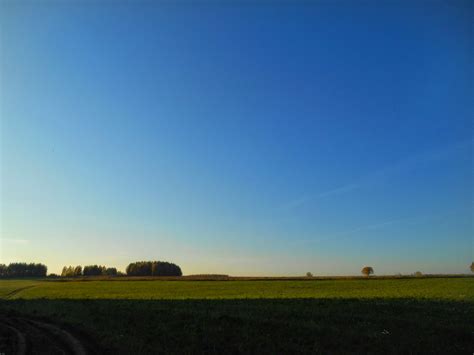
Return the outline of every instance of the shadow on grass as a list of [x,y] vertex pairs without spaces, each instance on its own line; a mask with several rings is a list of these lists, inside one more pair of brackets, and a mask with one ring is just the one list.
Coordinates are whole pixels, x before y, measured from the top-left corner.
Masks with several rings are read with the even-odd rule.
[[474,353],[474,303],[464,302],[404,299],[245,299],[223,300],[129,300],[107,299],[93,300],[49,299],[17,300],[0,301],[0,314],[31,317],[45,319],[91,337],[96,344],[100,344],[102,352],[131,354],[144,353],[280,353],[373,353],[379,354],[420,353]]

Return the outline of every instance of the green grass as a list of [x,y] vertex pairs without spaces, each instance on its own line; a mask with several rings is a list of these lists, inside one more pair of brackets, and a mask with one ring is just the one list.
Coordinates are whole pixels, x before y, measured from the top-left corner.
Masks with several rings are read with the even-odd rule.
[[105,349],[115,353],[329,353],[472,353],[474,349],[474,278],[421,279],[290,281],[122,281],[118,282],[98,281],[70,282],[48,281],[0,281],[0,312],[12,312],[42,317],[77,329],[88,334]]
[[338,280],[316,281],[187,281],[183,282],[173,281],[144,281],[136,282],[132,281],[112,282],[101,281],[75,282],[41,281],[0,281],[0,298],[3,293],[17,289],[26,288],[10,297],[29,299],[41,298],[56,299],[64,298],[69,299],[227,299],[282,298],[409,298],[423,299],[466,300],[474,301],[474,279],[410,279],[388,280],[372,280]]

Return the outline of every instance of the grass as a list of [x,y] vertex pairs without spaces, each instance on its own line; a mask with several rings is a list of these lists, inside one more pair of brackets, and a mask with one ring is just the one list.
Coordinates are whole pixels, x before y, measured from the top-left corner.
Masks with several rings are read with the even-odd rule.
[[421,278],[421,279],[280,281],[133,281],[111,282],[104,281],[72,282],[15,280],[0,281],[0,312],[12,312],[43,317],[55,322],[73,327],[89,335],[111,353],[370,353],[471,353],[474,349],[474,278]]
[[16,298],[33,299],[37,298],[60,299],[64,298],[69,299],[227,299],[282,298],[400,298],[459,300],[467,300],[474,301],[474,279],[459,278],[457,279],[433,279],[355,280],[299,281],[189,281],[184,282],[170,281],[145,281],[137,282],[131,281],[113,282],[99,281],[77,282],[39,281],[0,281],[0,296],[17,289],[22,290],[8,298]]

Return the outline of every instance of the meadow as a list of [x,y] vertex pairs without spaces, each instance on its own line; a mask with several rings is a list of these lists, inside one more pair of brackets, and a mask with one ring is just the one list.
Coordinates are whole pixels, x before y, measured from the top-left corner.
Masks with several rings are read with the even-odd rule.
[[26,316],[50,321],[88,337],[100,353],[274,353],[390,353],[472,353],[474,349],[474,278],[410,278],[404,279],[278,280],[216,281],[129,281],[114,281],[0,280],[0,314]]

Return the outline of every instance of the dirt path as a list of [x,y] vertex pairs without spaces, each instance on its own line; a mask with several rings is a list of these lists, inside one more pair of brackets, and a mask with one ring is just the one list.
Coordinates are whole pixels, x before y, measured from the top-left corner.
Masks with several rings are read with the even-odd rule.
[[24,355],[29,354],[66,354],[83,355],[100,353],[97,347],[82,336],[75,335],[61,327],[45,321],[17,316],[0,316],[0,353]]

